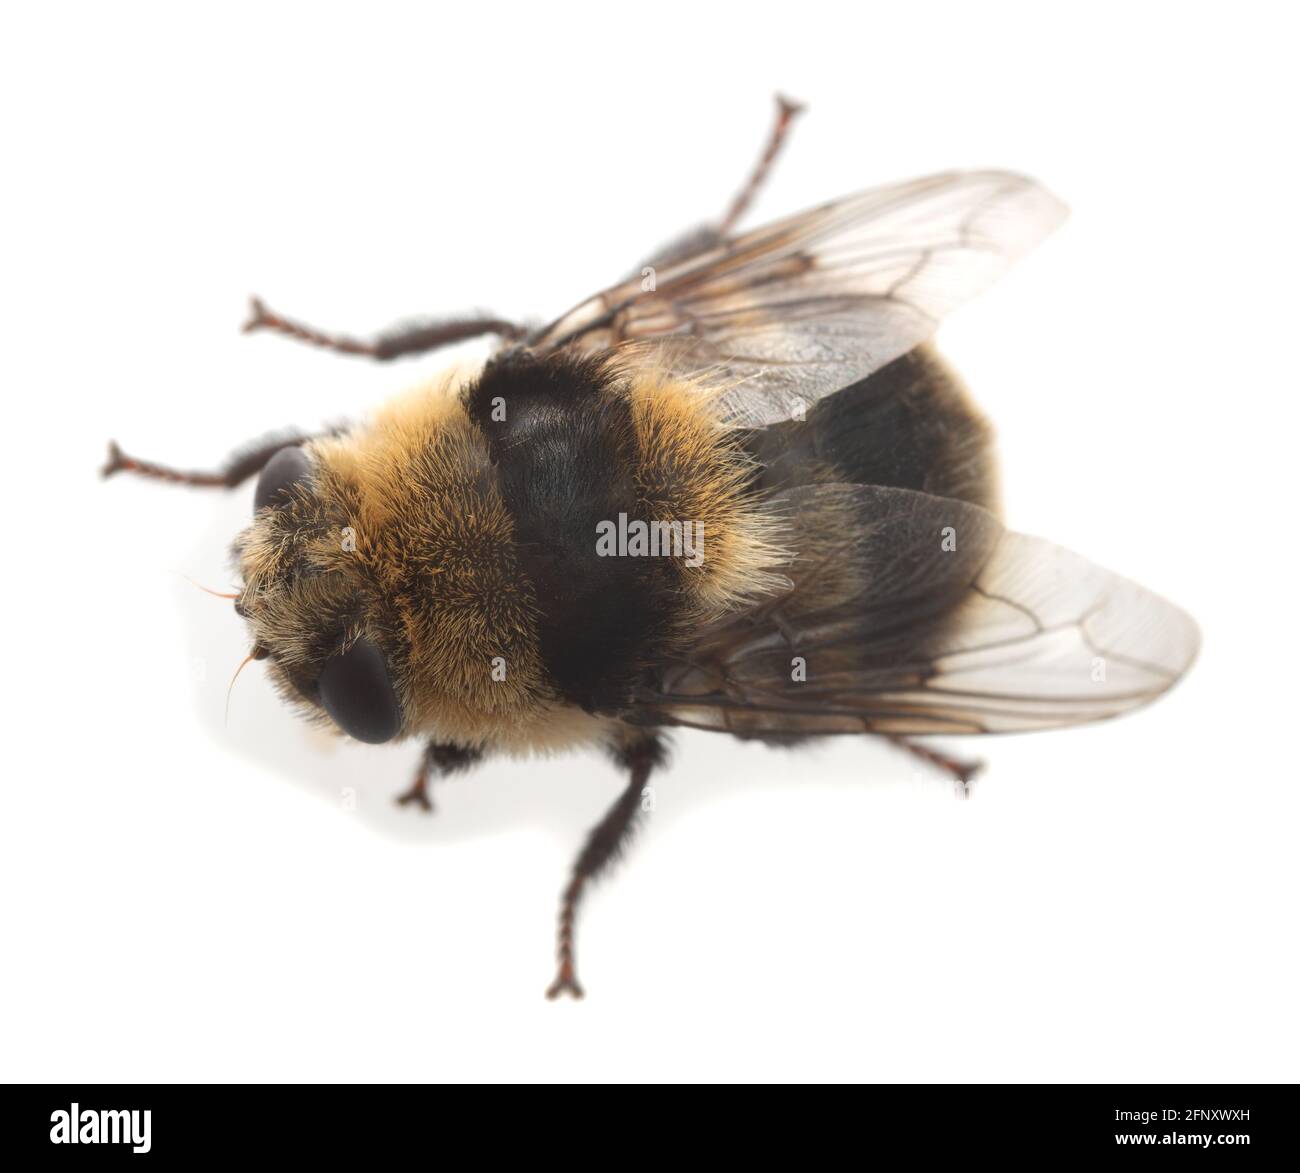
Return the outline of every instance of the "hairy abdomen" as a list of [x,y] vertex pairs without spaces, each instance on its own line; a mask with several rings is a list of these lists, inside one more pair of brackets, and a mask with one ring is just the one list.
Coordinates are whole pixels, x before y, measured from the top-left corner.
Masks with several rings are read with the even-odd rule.
[[975,407],[960,380],[929,346],[920,347],[818,404],[803,421],[788,421],[754,433],[746,445],[764,468],[759,483],[769,493],[804,484],[841,482],[911,489],[970,502],[998,512],[998,490],[991,428]]

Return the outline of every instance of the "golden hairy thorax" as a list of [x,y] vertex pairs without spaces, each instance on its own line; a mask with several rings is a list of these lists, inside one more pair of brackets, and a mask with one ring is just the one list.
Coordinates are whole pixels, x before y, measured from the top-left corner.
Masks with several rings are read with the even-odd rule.
[[[311,677],[329,639],[317,639],[322,617],[377,640],[386,651],[405,715],[403,734],[429,736],[442,742],[512,751],[557,749],[610,734],[612,722],[560,701],[538,653],[538,600],[517,554],[514,519],[503,501],[485,437],[466,411],[462,392],[472,377],[458,372],[389,402],[368,421],[341,437],[314,441],[309,448],[315,469],[311,490],[289,509],[258,521],[237,546],[255,637],[273,652],[272,670],[287,698],[302,704],[291,680]],[[777,583],[781,554],[772,541],[772,526],[748,488],[749,468],[735,437],[711,418],[705,397],[686,385],[638,372],[619,376],[617,393],[626,396],[637,439],[635,482],[644,520],[698,520],[703,526],[706,555],[698,567],[675,563],[677,629],[683,642],[696,626],[741,605]]]
[[639,372],[629,380],[628,393],[639,452],[634,473],[647,521],[697,520],[702,526],[708,553],[697,568],[675,561],[682,598],[683,621],[693,625],[705,623],[779,587],[783,582],[779,570],[789,557],[780,544],[778,523],[767,514],[752,488],[752,461],[739,444],[736,434],[720,425],[712,415],[710,394],[693,384],[648,372]]

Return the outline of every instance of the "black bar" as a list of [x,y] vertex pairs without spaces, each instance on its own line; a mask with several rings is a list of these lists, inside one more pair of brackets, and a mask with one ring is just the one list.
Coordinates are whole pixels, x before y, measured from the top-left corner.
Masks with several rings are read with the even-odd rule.
[[[259,1160],[269,1157],[396,1160],[418,1154],[431,1166],[465,1150],[496,1165],[511,1147],[547,1163],[563,1152],[587,1162],[573,1147],[585,1136],[594,1158],[611,1148],[602,1135],[618,1120],[632,1129],[617,1144],[696,1163],[714,1153],[731,1165],[748,1146],[756,1146],[767,1164],[779,1155],[821,1165],[838,1149],[857,1162],[899,1153],[915,1157],[1106,1157],[1133,1149],[1190,1150],[1200,1163],[1239,1163],[1243,1156],[1293,1162],[1300,1122],[1296,1085],[868,1085],[786,1088],[689,1087],[677,1106],[652,1102],[676,1089],[644,1091],[590,1087],[530,1088],[516,1099],[507,1088],[400,1085],[9,1085],[0,1096],[0,1152],[17,1153],[39,1164],[100,1161]],[[80,1139],[70,1142],[74,1103]],[[609,1095],[618,1096],[618,1116],[610,1116]],[[102,1116],[108,1110],[137,1115]]]

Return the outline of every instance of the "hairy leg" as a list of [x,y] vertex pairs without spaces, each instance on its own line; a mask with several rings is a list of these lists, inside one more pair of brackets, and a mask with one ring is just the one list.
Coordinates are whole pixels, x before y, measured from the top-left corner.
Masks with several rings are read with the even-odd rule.
[[777,94],[777,113],[766,147],[741,190],[734,199],[720,221],[691,229],[656,251],[643,264],[652,268],[663,267],[725,243],[769,176],[775,161],[785,141],[794,118],[803,111],[803,106]]
[[260,299],[252,298],[249,320],[242,326],[245,333],[269,330],[336,353],[366,357],[380,361],[388,361],[399,357],[424,353],[471,338],[491,333],[511,341],[522,337],[526,331],[522,326],[501,319],[480,317],[413,323],[394,327],[368,339],[359,339],[341,334],[331,334],[271,311]]
[[440,778],[468,768],[482,759],[483,755],[481,750],[441,744],[430,741],[424,750],[412,785],[395,800],[400,805],[414,804],[427,813],[433,811],[434,806],[428,795],[428,786],[431,778]]
[[804,106],[777,94],[777,114],[764,151],[751,173],[745,185],[734,199],[717,228],[718,235],[723,238],[730,236],[736,225],[743,216],[770,173],[773,165],[783,146],[794,118],[803,111]]
[[642,809],[643,791],[653,769],[666,759],[666,746],[657,733],[635,731],[615,752],[616,761],[630,771],[624,791],[590,833],[573,866],[570,879],[562,895],[557,937],[558,972],[554,981],[547,991],[547,998],[554,999],[564,992],[581,999],[584,992],[576,976],[575,927],[577,910],[587,883],[596,878],[623,849]]
[[139,476],[198,487],[233,488],[259,473],[275,453],[288,446],[300,445],[313,437],[300,432],[281,432],[263,438],[245,447],[230,457],[221,468],[211,471],[184,471],[126,455],[115,442],[110,442],[108,460],[101,470],[101,476],[106,478],[118,472],[128,472]]
[[969,798],[971,794],[971,784],[975,778],[984,768],[984,762],[977,760],[963,760],[955,758],[904,737],[895,735],[887,735],[888,741],[948,775],[958,787],[960,796]]

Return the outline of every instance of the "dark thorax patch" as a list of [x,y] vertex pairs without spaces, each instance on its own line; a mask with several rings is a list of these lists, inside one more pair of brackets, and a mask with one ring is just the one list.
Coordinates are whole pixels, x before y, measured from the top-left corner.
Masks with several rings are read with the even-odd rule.
[[464,394],[467,412],[486,437],[501,493],[513,519],[520,565],[531,580],[540,614],[539,642],[543,663],[562,697],[592,712],[619,708],[634,677],[647,663],[672,622],[673,570],[664,558],[600,556],[597,552],[598,524],[625,514],[629,520],[645,518],[636,485],[637,440],[629,404],[615,371],[599,358],[558,354],[541,359],[518,351],[494,361]]

